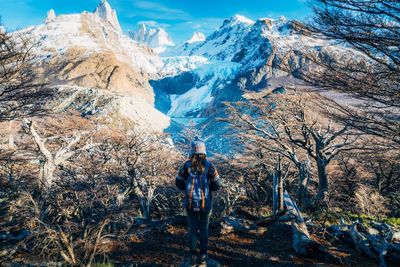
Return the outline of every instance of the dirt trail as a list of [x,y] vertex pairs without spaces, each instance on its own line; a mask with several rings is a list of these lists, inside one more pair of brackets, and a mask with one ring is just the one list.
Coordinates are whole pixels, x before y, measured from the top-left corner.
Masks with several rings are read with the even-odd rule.
[[[210,233],[209,250],[210,257],[216,260],[224,266],[332,266],[361,266],[365,267],[374,266],[378,266],[375,262],[365,257],[352,248],[346,247],[341,247],[329,248],[337,255],[343,259],[343,265],[337,265],[321,260],[309,259],[298,256],[291,246],[291,230],[290,226],[283,224],[272,224],[268,229],[267,233],[262,237],[243,234],[231,234],[224,236],[220,236],[213,228]],[[133,264],[137,266],[178,266],[183,261],[188,252],[187,247],[186,227],[171,227],[164,231],[153,231],[145,235],[141,239],[133,238],[126,244],[120,244],[115,250],[119,252],[112,256],[116,265]]]

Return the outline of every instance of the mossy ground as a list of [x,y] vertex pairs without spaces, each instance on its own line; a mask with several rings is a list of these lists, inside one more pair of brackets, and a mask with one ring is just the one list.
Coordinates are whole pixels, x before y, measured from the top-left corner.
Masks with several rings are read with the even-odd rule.
[[400,217],[386,217],[384,216],[376,217],[364,214],[360,214],[341,212],[334,212],[330,211],[330,212],[306,213],[304,216],[313,218],[313,221],[317,221],[326,226],[337,224],[339,224],[340,219],[343,219],[346,223],[350,223],[356,221],[358,221],[368,225],[374,222],[380,222],[386,223],[395,227],[400,227]]

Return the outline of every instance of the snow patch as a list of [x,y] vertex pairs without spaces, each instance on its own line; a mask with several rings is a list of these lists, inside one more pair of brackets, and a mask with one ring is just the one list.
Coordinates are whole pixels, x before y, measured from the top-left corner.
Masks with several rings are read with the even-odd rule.
[[116,107],[121,115],[136,122],[145,129],[157,131],[161,132],[170,126],[170,118],[155,108],[145,100],[141,98],[129,96],[125,96],[123,97],[119,97],[115,103]]
[[194,88],[190,90],[184,94],[180,95],[170,95],[171,103],[171,108],[167,114],[167,115],[171,116],[180,117],[185,117],[185,114],[189,112],[196,112],[201,110],[207,103],[211,102],[213,98],[211,94],[212,92],[208,86],[204,86],[199,88]]
[[229,26],[234,26],[238,24],[244,24],[249,26],[254,24],[254,21],[243,16],[238,14],[236,14],[227,21]]
[[197,42],[202,42],[206,40],[206,36],[201,32],[197,32],[193,33],[192,37],[188,40],[185,42],[191,44]]

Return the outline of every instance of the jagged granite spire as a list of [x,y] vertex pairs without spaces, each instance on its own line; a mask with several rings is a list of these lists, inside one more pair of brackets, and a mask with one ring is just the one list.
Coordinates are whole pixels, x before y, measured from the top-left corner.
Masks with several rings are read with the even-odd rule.
[[45,21],[45,23],[53,22],[56,18],[56,15],[54,9],[50,9],[47,13],[47,17]]
[[122,32],[122,30],[118,20],[116,10],[111,7],[107,1],[108,0],[102,0],[97,7],[94,12],[94,13],[102,19],[107,21],[115,28],[120,32]]
[[138,29],[134,32],[129,32],[129,36],[133,39],[140,43],[144,43],[146,40],[147,29],[145,24],[144,23],[140,23],[142,24],[139,24]]
[[129,35],[131,38],[139,43],[144,44],[153,49],[155,52],[160,53],[164,51],[168,47],[175,45],[172,39],[168,33],[163,29],[159,27],[156,28],[152,27],[146,27],[146,24],[140,23],[136,31],[129,31]]

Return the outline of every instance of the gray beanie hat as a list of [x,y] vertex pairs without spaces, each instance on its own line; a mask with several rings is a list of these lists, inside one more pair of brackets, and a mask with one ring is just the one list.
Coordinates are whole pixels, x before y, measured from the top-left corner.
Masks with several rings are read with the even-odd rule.
[[206,147],[204,141],[200,139],[196,136],[192,142],[191,141],[191,146],[190,155],[197,154],[205,154],[206,156]]

